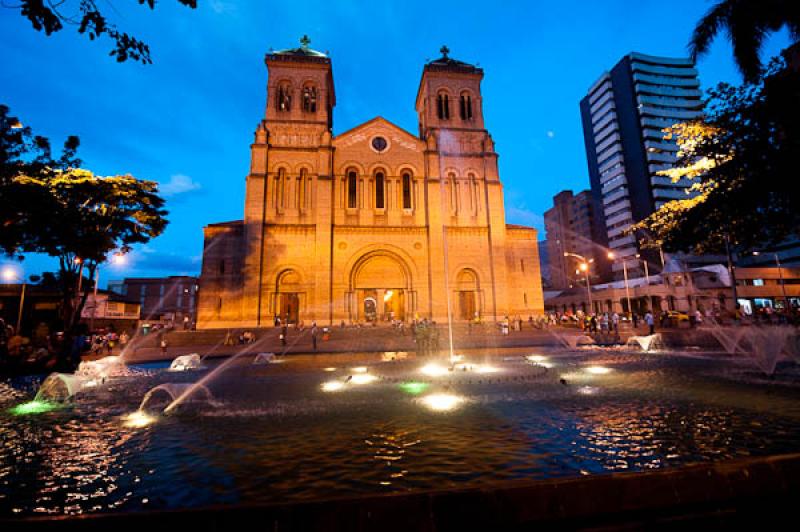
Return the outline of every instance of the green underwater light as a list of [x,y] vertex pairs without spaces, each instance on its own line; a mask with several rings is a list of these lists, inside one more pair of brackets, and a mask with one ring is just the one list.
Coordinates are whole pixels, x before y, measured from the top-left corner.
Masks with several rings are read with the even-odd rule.
[[429,384],[422,382],[413,381],[410,381],[399,384],[400,388],[405,392],[412,395],[417,395],[423,393],[429,386]]
[[19,416],[26,415],[31,415],[45,413],[57,409],[59,405],[51,402],[38,400],[34,400],[20,404],[8,410],[13,414]]

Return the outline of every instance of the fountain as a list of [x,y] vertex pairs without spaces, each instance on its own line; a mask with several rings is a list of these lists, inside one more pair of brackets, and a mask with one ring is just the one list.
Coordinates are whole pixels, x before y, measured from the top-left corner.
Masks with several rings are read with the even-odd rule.
[[[190,388],[194,386],[194,383],[164,383],[153,388],[146,393],[137,411],[142,412],[147,412],[150,406],[149,410],[161,410],[181,396]],[[185,402],[194,403],[209,403],[213,400],[213,396],[208,388],[204,384],[196,387],[196,393],[193,393],[191,400]]]
[[728,354],[731,355],[735,354],[739,348],[740,343],[743,338],[747,330],[743,327],[724,327],[716,323],[710,322],[708,326],[703,328],[712,334],[712,335]]
[[198,353],[192,353],[192,354],[177,356],[172,362],[168,371],[184,371],[200,369],[202,368],[202,359]]
[[90,379],[82,376],[62,373],[52,373],[43,381],[34,399],[34,402],[48,402],[63,403],[69,400],[86,387]]
[[577,334],[559,333],[549,329],[546,330],[559,341],[566,350],[576,350],[579,345],[590,345],[595,343],[593,339],[581,333]]
[[276,361],[276,357],[275,353],[269,352],[261,353],[257,354],[252,363],[254,365],[263,365],[275,362]]
[[643,352],[650,352],[651,349],[655,347],[660,347],[663,345],[662,336],[658,333],[645,336],[630,336],[625,344],[629,346],[634,345],[638,345]]
[[103,358],[91,361],[82,361],[75,372],[76,376],[91,378],[95,379],[99,378],[103,380],[109,377],[128,376],[130,373],[127,366],[120,356],[108,356]]
[[750,326],[741,328],[744,329],[739,347],[740,351],[754,362],[763,373],[769,376],[774,374],[780,356],[785,353],[789,354],[792,352],[788,345],[789,341],[795,339],[797,333],[793,327],[787,326]]

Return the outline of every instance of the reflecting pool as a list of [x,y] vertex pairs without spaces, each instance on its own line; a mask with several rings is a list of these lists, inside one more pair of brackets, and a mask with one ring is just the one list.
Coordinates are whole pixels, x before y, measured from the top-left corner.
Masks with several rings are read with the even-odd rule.
[[571,353],[509,349],[487,354],[465,352],[459,359],[371,354],[287,356],[279,363],[253,364],[253,357],[242,357],[190,395],[166,416],[162,410],[220,364],[206,359],[200,367],[171,372],[169,363],[137,366],[84,388],[64,404],[32,403],[36,385],[22,381],[0,383],[0,516],[88,513],[200,507],[214,504],[263,503],[362,494],[472,486],[494,481],[594,475],[615,471],[636,471],[800,450],[800,380],[792,376],[763,379],[755,372],[712,357],[588,350]]

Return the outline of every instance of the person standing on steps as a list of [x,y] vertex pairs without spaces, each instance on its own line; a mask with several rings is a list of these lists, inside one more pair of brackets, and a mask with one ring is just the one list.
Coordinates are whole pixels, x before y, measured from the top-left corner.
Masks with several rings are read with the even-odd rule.
[[654,333],[654,318],[652,313],[648,310],[646,315],[645,316],[645,321],[649,328],[649,335],[653,335]]

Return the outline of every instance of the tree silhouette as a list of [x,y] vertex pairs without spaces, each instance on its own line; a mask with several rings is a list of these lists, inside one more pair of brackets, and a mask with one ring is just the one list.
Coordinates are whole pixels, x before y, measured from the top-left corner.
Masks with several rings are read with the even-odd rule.
[[18,119],[10,115],[8,107],[0,105],[0,251],[22,258],[27,253],[43,253],[59,259],[58,278],[60,283],[65,336],[69,339],[76,330],[88,293],[88,285],[79,290],[76,282],[84,277],[93,278],[96,269],[112,252],[127,252],[133,244],[144,243],[161,234],[167,225],[164,201],[157,193],[157,182],[136,179],[131,175],[99,176],[79,167],[82,162],[75,156],[80,142],[77,137],[69,137],[59,158],[53,158],[48,139],[34,136],[29,128],[23,127]]
[[753,82],[761,75],[762,67],[760,53],[764,40],[769,33],[776,32],[785,26],[789,29],[790,36],[795,42],[800,40],[800,3],[796,0],[722,0],[713,6],[697,24],[695,28],[689,44],[689,51],[694,60],[707,52],[716,36],[723,31],[727,33],[733,47],[734,58],[739,69],[746,81]]
[[[152,63],[148,45],[127,33],[119,30],[114,24],[110,23],[106,17],[100,10],[95,0],[20,0],[19,5],[3,7],[19,10],[21,15],[29,20],[35,30],[42,31],[48,36],[69,27],[75,28],[78,33],[85,35],[91,40],[106,36],[114,42],[114,48],[108,53],[119,62],[124,62],[129,59],[147,64]],[[176,0],[181,4],[194,9],[197,5],[197,0]],[[155,0],[137,0],[140,5],[147,5],[152,11],[156,4]]]

